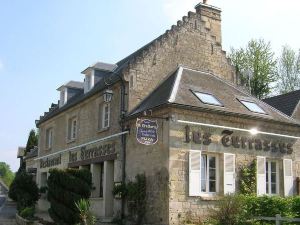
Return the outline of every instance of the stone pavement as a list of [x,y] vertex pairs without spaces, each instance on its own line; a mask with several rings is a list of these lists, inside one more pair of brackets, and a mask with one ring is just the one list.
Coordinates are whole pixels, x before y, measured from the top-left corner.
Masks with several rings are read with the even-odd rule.
[[5,197],[1,196],[0,197],[0,225],[16,225],[15,219],[16,209],[16,203],[12,202],[11,200],[7,200]]

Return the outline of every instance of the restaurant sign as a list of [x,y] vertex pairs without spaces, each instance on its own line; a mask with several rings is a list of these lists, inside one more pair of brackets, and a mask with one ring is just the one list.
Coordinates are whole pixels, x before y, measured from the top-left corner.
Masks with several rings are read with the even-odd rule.
[[69,163],[73,163],[79,161],[83,161],[91,159],[99,158],[115,154],[116,153],[115,148],[115,143],[106,143],[108,144],[103,144],[93,147],[87,148],[89,147],[85,146],[81,147],[80,151],[73,152],[69,152]]
[[[293,154],[293,143],[281,141],[274,139],[266,139],[258,138],[251,136],[247,136],[233,135],[233,131],[225,130],[221,132],[220,140],[221,144],[225,147],[229,147],[245,149],[252,150],[260,151],[260,150],[264,151],[279,152],[283,154]],[[191,131],[189,126],[185,126],[185,142],[190,143],[192,142],[196,144],[210,145],[212,142],[212,134],[208,132]]]
[[55,157],[43,159],[40,160],[40,168],[46,168],[56,166],[61,164],[61,154],[58,154],[60,155]]
[[136,137],[138,142],[145,145],[152,145],[157,143],[158,139],[157,131],[158,127],[157,121],[146,119],[140,119],[138,118],[136,122]]

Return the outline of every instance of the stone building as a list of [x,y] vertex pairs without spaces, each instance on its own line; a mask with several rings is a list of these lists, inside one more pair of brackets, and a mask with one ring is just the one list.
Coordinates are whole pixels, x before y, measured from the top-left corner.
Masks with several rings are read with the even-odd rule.
[[[221,9],[200,2],[196,7],[196,12],[190,12],[161,36],[115,64],[111,64],[99,62],[85,69],[82,73],[85,77],[83,82],[70,81],[57,89],[60,93],[59,104],[53,104],[36,123],[41,135],[39,135],[37,181],[40,186],[46,186],[49,168],[85,168],[91,170],[94,188],[91,199],[93,213],[103,222],[127,213],[127,205],[111,194],[114,185],[133,180],[136,175],[144,173],[146,177],[147,203],[144,224],[183,224],[189,220],[200,220],[206,217],[208,207],[212,205],[224,194],[238,192],[239,168],[257,162],[257,194],[279,195],[286,196],[296,194],[297,187],[295,181],[300,174],[300,161],[298,137],[300,127],[298,122],[263,102],[253,97],[238,87],[239,79],[221,46]],[[46,210],[48,206],[45,199],[39,201],[39,210]]]

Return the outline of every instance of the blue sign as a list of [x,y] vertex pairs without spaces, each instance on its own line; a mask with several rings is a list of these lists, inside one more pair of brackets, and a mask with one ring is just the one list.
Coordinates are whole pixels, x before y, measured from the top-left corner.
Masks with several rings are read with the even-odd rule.
[[136,137],[139,143],[146,145],[151,145],[155,144],[158,140],[157,132],[158,126],[157,121],[153,121],[148,119],[137,119],[136,124],[137,131],[136,132]]

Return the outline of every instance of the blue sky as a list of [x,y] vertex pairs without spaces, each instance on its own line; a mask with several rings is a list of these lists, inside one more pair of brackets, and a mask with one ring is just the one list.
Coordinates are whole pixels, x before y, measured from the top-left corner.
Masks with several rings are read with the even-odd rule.
[[[26,144],[28,134],[31,128],[35,127],[34,121],[48,109],[51,103],[58,100],[57,87],[70,80],[83,80],[83,75],[79,73],[93,62],[100,61],[114,63],[155,38],[164,32],[190,11],[194,11],[194,7],[199,1],[192,0],[119,0],[112,1],[96,0],[50,0],[39,1],[28,0],[24,1],[0,0],[0,77],[2,85],[0,89],[0,161],[4,161],[11,165],[13,170],[17,170],[19,163],[16,157],[17,147]],[[271,42],[274,50],[278,53],[282,45],[289,44],[295,49],[300,48],[299,39],[300,33],[297,23],[300,19],[299,9],[300,5],[299,1],[295,0],[276,1],[272,0],[212,0],[207,2],[222,8],[223,49],[229,50],[230,46],[238,47],[243,46],[252,38],[258,38],[262,37]]]

